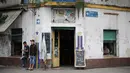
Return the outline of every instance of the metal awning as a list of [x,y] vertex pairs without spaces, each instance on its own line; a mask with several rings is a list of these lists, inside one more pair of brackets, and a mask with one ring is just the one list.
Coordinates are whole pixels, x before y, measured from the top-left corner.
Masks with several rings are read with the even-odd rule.
[[16,11],[3,12],[2,15],[7,17],[2,24],[1,22],[0,25],[0,32],[2,32],[6,31],[6,30],[16,19],[20,14],[22,11],[23,10],[16,10],[18,11],[14,10]]

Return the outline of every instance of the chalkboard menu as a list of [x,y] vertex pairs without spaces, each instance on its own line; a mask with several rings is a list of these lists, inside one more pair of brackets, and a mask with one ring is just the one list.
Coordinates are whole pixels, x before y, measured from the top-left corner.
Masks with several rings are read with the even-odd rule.
[[75,63],[76,67],[85,67],[86,66],[84,54],[84,53],[83,49],[82,51],[76,51],[75,55],[76,53]]
[[46,45],[47,53],[50,53],[50,33],[42,33],[42,36],[45,35],[45,39]]

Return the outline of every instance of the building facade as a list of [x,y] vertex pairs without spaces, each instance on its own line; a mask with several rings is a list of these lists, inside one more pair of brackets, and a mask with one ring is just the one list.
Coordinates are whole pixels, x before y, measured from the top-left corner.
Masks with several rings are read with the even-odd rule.
[[[44,6],[42,3],[40,7],[33,8],[33,5],[31,5],[32,1],[27,1],[25,2],[30,4],[28,9],[20,10],[19,10],[14,13],[17,13],[17,19],[16,19],[11,23],[7,29],[3,31],[1,29],[0,42],[1,43],[0,50],[1,64],[8,65],[6,64],[11,65],[15,63],[15,65],[19,65],[19,57],[21,53],[22,43],[23,41],[27,41],[28,45],[29,44],[31,39],[35,39],[36,43],[38,43],[40,48],[42,36],[44,35],[46,37],[45,39],[47,48],[47,58],[50,63],[49,64],[53,67],[59,66],[58,67],[66,65],[68,66],[70,65],[74,67],[75,59],[75,51],[78,46],[79,48],[79,44],[78,37],[82,35],[82,43],[80,44],[85,51],[86,68],[92,68],[120,66],[129,66],[130,64],[130,45],[130,36],[129,32],[130,28],[130,24],[129,15],[130,17],[129,1],[127,0],[122,1],[124,2],[117,0],[85,0],[85,6],[84,11],[82,14],[82,10],[78,11],[75,7],[71,6],[72,5],[68,6],[67,7],[61,4],[60,8],[57,3],[55,7],[52,1],[51,5],[50,3],[46,4],[49,6]],[[76,2],[72,0],[70,3]],[[12,11],[7,12],[11,14]],[[81,15],[84,13],[84,17]],[[16,12],[20,11],[19,13]],[[55,0],[58,1],[60,0]],[[62,1],[65,2],[64,0]],[[43,2],[45,1],[40,1]],[[2,27],[1,25],[0,28]]]

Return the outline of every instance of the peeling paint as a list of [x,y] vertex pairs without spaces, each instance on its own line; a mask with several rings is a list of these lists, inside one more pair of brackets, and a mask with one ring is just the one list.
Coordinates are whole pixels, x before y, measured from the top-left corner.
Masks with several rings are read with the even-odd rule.
[[126,55],[130,57],[130,48],[127,48],[126,53]]
[[9,38],[7,35],[0,35],[0,57],[7,57],[11,55],[11,46]]

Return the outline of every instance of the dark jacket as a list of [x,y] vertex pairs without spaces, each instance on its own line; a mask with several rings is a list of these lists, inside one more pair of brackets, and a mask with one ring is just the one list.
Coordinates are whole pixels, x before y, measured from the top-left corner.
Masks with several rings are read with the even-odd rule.
[[37,46],[34,44],[30,46],[30,56],[36,56],[37,52]]

